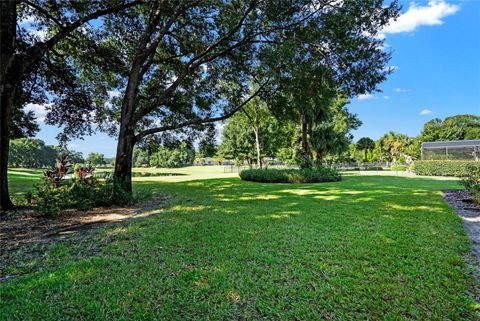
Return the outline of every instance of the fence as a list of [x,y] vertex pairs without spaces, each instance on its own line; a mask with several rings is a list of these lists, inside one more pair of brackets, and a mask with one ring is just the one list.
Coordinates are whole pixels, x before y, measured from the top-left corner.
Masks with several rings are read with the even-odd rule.
[[421,150],[421,155],[422,160],[472,160],[479,161],[480,157],[480,140],[465,140],[461,141],[453,141],[431,142],[426,142],[422,143]]

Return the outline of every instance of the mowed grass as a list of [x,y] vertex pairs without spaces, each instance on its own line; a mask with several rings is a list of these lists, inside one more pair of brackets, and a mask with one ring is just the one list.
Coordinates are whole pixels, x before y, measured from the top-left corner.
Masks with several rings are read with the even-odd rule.
[[9,169],[8,173],[9,185],[9,189],[13,196],[22,194],[28,191],[32,191],[35,183],[41,183],[42,174],[43,170],[39,169],[16,168],[14,169]]
[[173,182],[179,182],[195,180],[202,179],[221,178],[238,177],[238,172],[231,173],[231,166],[220,166],[217,165],[213,166],[192,166],[180,168],[134,168],[133,171],[136,172],[165,173],[180,174],[177,176],[165,176],[143,177],[134,177],[132,181],[150,181]]
[[443,202],[440,190],[460,187],[455,181],[383,176],[346,176],[342,182],[302,185],[249,183],[234,178],[177,182],[135,181],[136,191],[151,191],[171,195],[171,200],[149,216],[121,227],[107,227],[80,242],[52,245],[43,261],[27,268],[30,272],[0,284],[0,320],[60,320],[79,319],[106,320],[110,319],[137,320],[316,320],[320,319],[353,320],[365,319],[378,320],[472,320],[476,318],[474,303],[467,294],[474,281],[469,277],[462,255],[470,250],[470,244],[460,220],[449,206]]

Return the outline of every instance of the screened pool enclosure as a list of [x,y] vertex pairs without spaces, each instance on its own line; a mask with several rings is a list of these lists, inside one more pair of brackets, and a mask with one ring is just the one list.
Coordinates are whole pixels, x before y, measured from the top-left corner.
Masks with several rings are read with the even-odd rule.
[[430,142],[426,142],[422,143],[421,148],[421,156],[422,160],[471,160],[480,161],[480,140],[464,140],[462,141],[452,141]]

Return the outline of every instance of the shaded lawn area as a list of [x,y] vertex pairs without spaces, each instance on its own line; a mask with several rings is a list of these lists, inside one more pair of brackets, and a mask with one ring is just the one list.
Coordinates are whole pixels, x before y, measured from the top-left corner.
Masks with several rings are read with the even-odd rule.
[[476,318],[474,302],[466,295],[475,282],[469,276],[462,255],[471,248],[460,219],[442,199],[440,190],[460,187],[457,182],[428,179],[378,176],[346,176],[342,182],[300,185],[251,183],[232,178],[174,183],[136,182],[136,189],[162,192],[174,198],[156,214],[121,227],[107,227],[75,244],[53,244],[42,262],[29,262],[28,271],[35,271],[0,283],[0,319],[38,319],[53,320],[76,319],[137,319],[194,320],[260,319],[275,320],[352,319],[416,320],[437,319],[471,320]]

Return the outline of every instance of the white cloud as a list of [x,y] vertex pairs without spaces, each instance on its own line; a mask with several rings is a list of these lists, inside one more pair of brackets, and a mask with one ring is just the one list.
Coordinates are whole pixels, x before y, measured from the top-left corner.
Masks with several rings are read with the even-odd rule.
[[390,98],[391,97],[386,95],[382,97],[386,100],[389,100]]
[[30,32],[37,37],[41,41],[43,41],[47,39],[48,34],[47,30],[43,29],[39,29],[41,30],[34,30]]
[[121,94],[121,92],[117,90],[113,90],[111,91],[107,91],[108,96],[111,98],[119,97]]
[[432,110],[428,109],[424,109],[420,111],[420,115],[428,115],[432,113]]
[[454,14],[459,10],[459,6],[454,4],[450,4],[442,0],[432,0],[425,6],[420,6],[413,2],[409,6],[408,10],[404,13],[400,15],[396,21],[391,21],[389,25],[382,30],[382,34],[388,34],[414,31],[420,26],[430,26],[439,25],[443,23],[442,19],[447,16]]
[[45,118],[47,113],[46,106],[49,106],[49,104],[44,105],[38,104],[30,103],[26,105],[25,105],[24,109],[26,112],[31,111],[33,111],[38,122],[44,122]]
[[395,91],[398,92],[407,92],[408,90],[400,88],[396,88]]
[[390,71],[392,72],[398,70],[399,67],[394,65],[390,66],[386,66],[385,68],[382,68],[386,71]]
[[23,17],[22,17],[20,21],[18,22],[20,26],[22,26],[29,25],[35,22],[36,20],[34,15],[27,15]]
[[357,99],[360,100],[364,100],[373,99],[374,97],[374,95],[370,94],[361,94],[359,95],[358,95]]
[[217,144],[221,144],[223,141],[223,130],[226,124],[225,122],[219,122],[215,123],[216,136],[215,139]]

